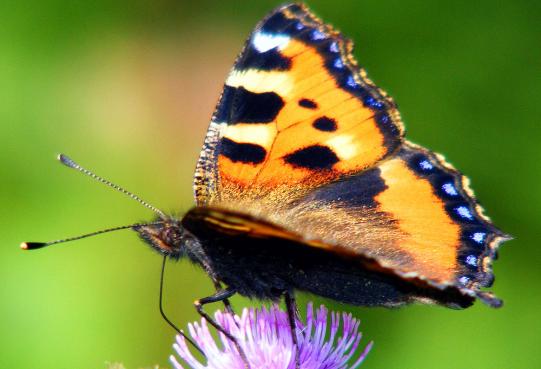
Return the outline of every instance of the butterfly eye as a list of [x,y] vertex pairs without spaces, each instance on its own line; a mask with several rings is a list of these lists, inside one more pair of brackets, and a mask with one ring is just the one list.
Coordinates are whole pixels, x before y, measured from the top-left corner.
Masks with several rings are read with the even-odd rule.
[[172,223],[174,224],[166,224],[164,227],[162,232],[164,241],[171,245],[181,245],[184,233],[182,226],[177,222]]
[[134,230],[138,232],[140,237],[153,248],[161,254],[175,258],[179,258],[183,255],[185,238],[185,231],[179,221],[170,219],[166,222],[135,227]]

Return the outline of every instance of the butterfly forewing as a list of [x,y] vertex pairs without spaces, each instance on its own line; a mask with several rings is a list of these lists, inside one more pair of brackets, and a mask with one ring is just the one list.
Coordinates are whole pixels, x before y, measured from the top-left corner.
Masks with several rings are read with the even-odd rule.
[[229,201],[239,197],[259,198],[272,192],[275,199],[291,200],[294,195],[324,183],[370,167],[394,151],[401,144],[402,124],[392,101],[364,77],[364,72],[357,68],[351,56],[351,43],[312,15],[302,5],[290,5],[274,12],[259,24],[248,40],[225,84],[223,93],[212,120],[205,145],[205,150],[198,163],[195,184],[196,199],[199,205],[209,204],[218,199]]

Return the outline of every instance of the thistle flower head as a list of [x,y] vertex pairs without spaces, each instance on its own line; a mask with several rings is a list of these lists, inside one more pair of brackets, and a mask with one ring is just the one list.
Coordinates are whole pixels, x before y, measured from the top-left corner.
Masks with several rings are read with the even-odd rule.
[[[297,335],[300,369],[351,369],[356,368],[361,364],[373,344],[368,344],[352,364],[348,365],[349,360],[355,357],[362,335],[359,331],[359,321],[350,314],[331,312],[330,324],[328,324],[328,311],[323,305],[314,312],[312,305],[308,303],[306,323],[297,320]],[[274,304],[268,309],[245,308],[240,316],[233,316],[218,310],[215,314],[215,320],[228,332],[236,337],[245,354],[252,369],[295,369],[295,349],[287,314]],[[220,345],[212,336],[205,320],[203,318],[200,323],[189,324],[189,331],[194,340],[204,352],[208,361],[205,366],[193,356],[182,336],[177,336],[176,342],[173,346],[177,355],[188,365],[184,368],[173,354],[170,358],[171,362],[176,369],[244,369],[245,365],[234,344],[221,333],[219,339]]]

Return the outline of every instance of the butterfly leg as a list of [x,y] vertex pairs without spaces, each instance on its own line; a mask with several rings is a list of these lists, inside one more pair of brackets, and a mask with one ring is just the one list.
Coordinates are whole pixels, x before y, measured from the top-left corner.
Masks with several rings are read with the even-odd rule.
[[297,306],[296,301],[294,295],[289,290],[284,293],[288,317],[292,338],[295,348],[295,368],[298,369],[300,368],[300,360],[299,353],[297,336],[296,331],[296,321],[299,315]]
[[[226,298],[222,300],[226,311],[231,315],[234,316],[235,314],[230,301],[228,298]],[[221,284],[218,280],[213,278],[213,283],[215,287],[217,292],[224,290]]]
[[238,341],[232,334],[228,332],[221,326],[210,316],[203,310],[203,306],[210,303],[218,302],[222,302],[235,294],[236,293],[235,289],[227,288],[226,289],[222,289],[216,292],[214,295],[199,299],[194,302],[194,305],[198,313],[210,324],[217,330],[225,335],[235,346],[244,363],[245,369],[250,369],[250,366],[246,356]]

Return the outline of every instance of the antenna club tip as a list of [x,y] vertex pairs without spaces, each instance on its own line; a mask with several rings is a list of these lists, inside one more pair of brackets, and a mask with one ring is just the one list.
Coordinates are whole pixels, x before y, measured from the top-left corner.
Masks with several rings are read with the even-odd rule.
[[48,245],[46,244],[48,243],[40,242],[23,242],[20,244],[20,248],[23,250],[32,250],[41,248]]
[[57,160],[62,161],[60,162],[65,162],[70,159],[64,154],[60,153],[57,156]]
[[63,164],[67,166],[72,168],[76,168],[77,166],[77,164],[70,158],[66,155],[61,153],[59,155],[58,153],[57,159]]

